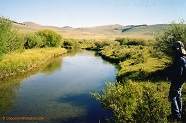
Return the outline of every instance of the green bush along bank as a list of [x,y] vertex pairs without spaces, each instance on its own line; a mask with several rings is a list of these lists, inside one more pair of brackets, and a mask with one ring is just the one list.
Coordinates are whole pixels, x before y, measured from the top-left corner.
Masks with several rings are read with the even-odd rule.
[[93,93],[92,95],[98,100],[99,100],[103,108],[114,111],[113,112],[113,118],[112,120],[117,123],[130,123],[128,122],[135,123],[149,123],[147,122],[154,123],[158,123],[167,122],[166,116],[170,113],[169,107],[169,103],[167,99],[168,89],[167,83],[158,83],[154,84],[150,82],[136,82],[128,81],[124,83],[126,84],[116,83],[106,82],[106,88],[102,90],[102,96],[98,93]]
[[47,29],[45,30],[43,30],[36,32],[36,35],[40,36],[42,40],[42,44],[41,47],[57,47],[61,45],[62,41],[62,36],[54,31]]
[[24,49],[38,48],[53,47],[61,47],[61,46],[63,42],[62,36],[54,31],[48,29],[37,31],[39,32],[28,34],[23,34],[19,33],[19,29],[13,28],[11,20],[1,17],[0,18],[0,56],[2,57],[4,54],[12,52],[17,50]]

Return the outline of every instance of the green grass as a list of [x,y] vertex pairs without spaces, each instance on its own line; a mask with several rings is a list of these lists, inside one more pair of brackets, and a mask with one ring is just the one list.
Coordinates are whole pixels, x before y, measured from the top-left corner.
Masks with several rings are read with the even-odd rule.
[[119,78],[119,81],[122,81],[126,79],[139,80],[150,80],[154,79],[156,81],[155,77],[158,77],[158,72],[162,72],[170,62],[170,60],[166,57],[161,54],[162,53],[157,53],[153,48],[152,46],[148,46],[130,45],[112,45],[111,43],[111,45],[103,47],[103,48],[100,52],[103,56],[114,61],[118,61],[118,65],[120,66],[120,69],[117,74],[117,78]]
[[[140,59],[141,58],[132,59],[128,59],[124,61],[119,64],[121,69],[120,70],[117,74],[117,76],[122,78],[125,79],[139,80],[143,81],[144,80],[158,81],[158,77],[159,78],[165,79],[166,78],[162,76],[164,75],[160,75],[164,70],[167,67],[165,66],[171,62],[168,59],[164,58],[161,59],[157,58],[153,58],[148,56],[144,56],[146,57],[145,60],[146,61],[142,60],[144,62],[140,62]],[[141,59],[143,59],[142,57]],[[159,71],[159,75],[158,73]]]
[[46,63],[55,56],[60,55],[66,53],[67,53],[66,49],[62,48],[45,48],[41,49],[31,49],[20,51],[9,53],[3,56],[2,60],[0,62],[0,76],[2,77],[12,75],[23,72],[25,72],[34,68],[40,67],[41,65]]

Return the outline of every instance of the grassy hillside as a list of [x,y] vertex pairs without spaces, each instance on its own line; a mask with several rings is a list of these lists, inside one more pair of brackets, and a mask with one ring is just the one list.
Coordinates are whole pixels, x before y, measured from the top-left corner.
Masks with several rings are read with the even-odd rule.
[[165,29],[169,28],[168,29],[172,26],[169,24],[159,24],[155,25],[151,25],[141,26],[134,27],[128,30],[123,32],[123,35],[126,37],[134,37],[138,38],[139,37],[143,37],[149,39],[149,38],[151,39],[158,33],[164,29]]
[[23,33],[30,33],[35,32],[39,30],[46,29],[50,29],[54,30],[65,38],[84,39],[114,39],[118,37],[123,37],[138,38],[153,39],[155,34],[162,30],[166,28],[170,28],[170,24],[166,24],[148,25],[135,25],[123,26],[118,24],[112,25],[108,25],[93,27],[76,28],[68,27],[69,26],[64,27],[46,26],[41,25],[31,22],[26,22],[22,24],[14,23],[13,26],[17,28]]

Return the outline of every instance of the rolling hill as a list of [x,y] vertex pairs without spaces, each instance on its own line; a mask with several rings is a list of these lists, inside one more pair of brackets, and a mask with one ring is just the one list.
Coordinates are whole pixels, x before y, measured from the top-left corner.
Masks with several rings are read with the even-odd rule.
[[114,39],[118,37],[123,37],[138,38],[153,39],[155,34],[156,34],[166,28],[170,28],[172,26],[169,24],[165,24],[147,25],[133,25],[123,26],[118,24],[112,25],[106,25],[93,27],[75,28],[67,26],[63,27],[47,26],[40,25],[33,22],[25,22],[23,23],[13,23],[13,26],[17,28],[18,28],[21,33],[33,33],[39,30],[48,29],[54,30],[55,31],[62,35],[65,38],[85,39]]

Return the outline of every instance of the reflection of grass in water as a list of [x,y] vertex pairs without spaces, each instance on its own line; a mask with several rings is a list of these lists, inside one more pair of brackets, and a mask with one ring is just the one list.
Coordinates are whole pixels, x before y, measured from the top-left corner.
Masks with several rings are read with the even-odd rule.
[[13,105],[13,101],[18,101],[16,100],[17,96],[16,98],[16,93],[15,93],[17,89],[21,88],[20,87],[18,83],[10,83],[12,84],[8,83],[10,84],[4,84],[3,87],[1,83],[0,90],[0,117],[2,117],[5,113],[11,109]]
[[[42,73],[44,68],[44,71],[47,71],[45,67],[49,64],[52,64],[53,61],[52,59],[49,63],[45,64],[44,64],[38,68],[36,68],[28,72],[17,75],[7,77],[3,78],[0,79],[0,117],[1,117],[6,114],[5,113],[9,112],[13,105],[15,103],[19,100],[17,100],[17,96],[16,93],[18,89],[19,91],[20,86],[20,82],[25,79],[31,76],[32,75],[36,74],[38,71],[42,71]],[[58,65],[62,63],[60,61],[55,67],[55,65],[53,67],[52,71],[49,72],[55,71],[58,67],[61,67]],[[58,57],[57,60],[61,59],[61,57]],[[53,62],[55,62],[54,65],[55,63],[58,61],[55,61]],[[55,58],[54,60],[56,60]]]
[[[21,106],[20,109],[17,109],[21,112],[19,114],[15,114],[15,115],[20,116],[44,116],[47,121],[52,120],[58,119],[63,120],[70,118],[77,118],[82,116],[82,114],[85,114],[86,110],[84,107],[71,104],[55,102],[56,101],[49,101],[47,104],[45,101],[48,101],[47,95],[46,97],[42,97],[37,99],[32,100],[37,102],[32,104],[28,106],[26,102],[25,106]],[[38,68],[26,73],[21,75],[17,75],[1,79],[0,84],[0,97],[2,97],[0,101],[0,113],[1,115],[0,116],[2,116],[10,111],[14,103],[18,102],[16,93],[18,89],[19,91],[20,86],[20,82],[25,79],[38,72],[39,71],[43,72],[44,70],[44,73],[49,71],[50,73],[51,71],[49,69],[52,64],[52,71],[54,71],[59,67],[59,63],[62,64],[61,63],[61,61],[59,62],[59,61],[60,57],[56,59],[55,58],[54,62],[49,63],[49,64],[42,67]],[[35,107],[35,110],[34,110],[30,107]],[[67,90],[67,94],[69,91],[71,90]],[[30,114],[26,114],[27,111]],[[21,111],[24,111],[22,114]],[[42,101],[43,98],[44,101]]]
[[13,105],[13,103],[16,103],[17,101],[17,97],[16,93],[18,89],[19,91],[20,85],[20,81],[27,78],[27,77],[31,76],[31,75],[36,73],[36,71],[31,71],[33,72],[29,72],[25,74],[13,76],[1,79],[0,82],[0,117],[4,115],[5,113],[9,112]]
[[59,58],[54,59],[54,61],[48,64],[41,72],[47,74],[53,73],[53,72],[62,67],[61,61],[61,57],[57,57]]

